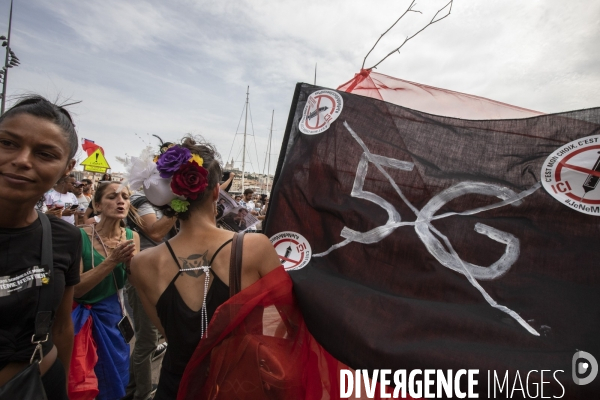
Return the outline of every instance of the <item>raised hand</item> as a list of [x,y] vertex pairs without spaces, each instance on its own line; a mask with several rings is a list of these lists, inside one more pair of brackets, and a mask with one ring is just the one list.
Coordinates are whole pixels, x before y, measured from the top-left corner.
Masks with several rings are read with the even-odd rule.
[[135,250],[135,246],[133,240],[128,240],[118,245],[109,256],[107,259],[115,263],[115,265],[123,262],[128,263],[133,256]]

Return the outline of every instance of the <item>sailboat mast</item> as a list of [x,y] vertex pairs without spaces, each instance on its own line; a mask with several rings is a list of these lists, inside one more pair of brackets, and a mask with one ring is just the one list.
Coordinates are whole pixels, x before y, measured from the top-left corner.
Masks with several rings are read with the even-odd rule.
[[273,127],[274,114],[274,110],[273,109],[272,116],[271,126],[270,130],[268,148],[268,158],[267,175],[267,179],[266,190],[268,194],[269,192],[269,184],[270,164],[271,146]]
[[249,85],[247,88],[247,97],[246,101],[245,120],[244,131],[243,146],[242,171],[241,190],[243,195],[243,193],[245,189],[244,185],[245,173],[245,165],[246,145],[247,123],[248,116],[249,94]]

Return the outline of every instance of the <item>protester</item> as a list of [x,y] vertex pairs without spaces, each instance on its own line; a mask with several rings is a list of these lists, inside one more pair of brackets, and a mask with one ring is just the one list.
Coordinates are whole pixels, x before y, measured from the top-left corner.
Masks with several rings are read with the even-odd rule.
[[[254,192],[252,189],[249,188],[244,191],[243,195],[243,199],[239,202],[240,206],[245,207],[249,213],[256,216],[258,213],[255,208]],[[239,230],[243,230],[247,228],[246,227],[245,215],[243,216],[243,224],[242,221],[241,215],[239,213],[236,217],[236,221],[234,221],[238,223]],[[253,226],[248,229],[248,232],[256,232],[256,227]],[[242,224],[244,225],[242,229]]]
[[56,216],[60,216],[64,220],[72,224],[75,224],[75,216],[78,206],[78,201],[76,196],[72,192],[75,181],[75,176],[72,174],[61,178],[55,186],[54,188],[49,191],[44,195],[45,199],[45,203],[49,212],[54,212]]
[[[81,268],[81,281],[75,288],[74,296],[77,305],[72,312],[76,332],[74,355],[70,373],[69,394],[70,398],[85,398],[84,394],[100,400],[119,399],[125,395],[125,388],[129,379],[129,346],[118,326],[125,313],[121,290],[127,278],[126,269],[133,255],[140,250],[139,234],[121,226],[130,211],[130,194],[128,188],[122,188],[120,184],[107,182],[99,185],[94,196],[94,204],[102,216],[100,222],[80,229],[83,242]],[[97,378],[97,388],[89,384]],[[88,363],[97,357],[97,363]],[[94,342],[98,349],[94,349]]]
[[72,186],[71,192],[75,195],[79,205],[84,207],[85,205],[86,209],[89,202],[87,199],[83,194],[83,189],[85,185],[85,184],[79,181],[75,181]]
[[130,181],[147,183],[146,196],[167,215],[177,215],[180,222],[180,232],[173,239],[135,255],[131,265],[131,280],[149,317],[169,341],[161,372],[155,400],[174,399],[229,399],[240,398],[261,400],[267,398],[292,399],[339,399],[340,370],[348,368],[326,352],[309,333],[295,302],[289,275],[280,265],[280,259],[268,238],[262,234],[242,235],[217,228],[215,218],[219,187],[220,169],[215,150],[208,144],[187,138],[180,145],[172,147],[158,158],[154,167],[148,162],[129,176]]
[[[181,225],[178,235],[165,243],[138,254],[132,262],[132,281],[148,315],[160,331],[164,333],[169,343],[163,362],[155,400],[176,398],[180,380],[187,363],[203,334],[207,324],[218,306],[228,299],[228,283],[231,242],[234,233],[216,227],[215,216],[221,170],[215,151],[208,143],[196,143],[192,138],[185,138],[180,146],[175,146],[161,156],[167,159],[176,153],[194,155],[189,163],[184,155],[179,170],[191,170],[203,177],[183,201],[190,203],[185,210],[176,211],[169,205],[162,211],[167,215],[177,215]],[[278,266],[280,262],[269,240],[264,235],[251,235],[244,240],[244,271],[242,275],[242,287],[247,287]],[[175,172],[174,179],[180,183],[179,176],[185,172]],[[159,172],[163,166],[159,157],[158,162]]]
[[[167,347],[167,342],[159,344],[159,333],[145,312],[135,289],[128,281],[125,286],[129,304],[132,308],[132,312],[136,342],[130,359],[130,375],[124,399],[144,400],[149,398],[152,394],[154,389],[152,382],[152,361],[164,353]],[[136,209],[142,223],[138,224],[134,218],[128,217],[127,222],[128,227],[138,233],[140,237],[140,247],[141,251],[154,247],[172,235],[174,236],[174,230],[175,218],[164,216],[152,206],[142,192],[134,192],[131,198],[131,205]]]
[[75,219],[75,225],[80,225],[84,223],[84,213],[88,207],[89,203],[88,199],[83,195],[83,189],[85,184],[77,180],[72,186],[72,193],[76,196],[78,203],[78,207],[76,210],[74,215]]
[[237,201],[235,202],[239,204],[242,199],[242,196],[240,195],[235,195],[234,200]]
[[93,195],[93,184],[91,180],[89,179],[83,179],[80,181],[84,184],[83,189],[83,196],[87,198],[86,199],[88,204],[91,202]]
[[[66,373],[69,369],[73,342],[73,326],[70,315],[73,297],[73,288],[79,281],[79,268],[81,249],[81,237],[75,227],[53,216],[46,217],[34,211],[34,206],[55,183],[69,174],[75,164],[74,158],[78,147],[78,140],[74,125],[68,112],[39,96],[30,96],[20,101],[0,117],[0,282],[4,285],[17,276],[30,276],[35,266],[41,265],[42,241],[46,239],[42,233],[42,218],[49,219],[51,228],[53,271],[51,278],[37,278],[15,286],[10,289],[0,288],[0,391],[8,389],[9,385],[17,385],[17,390],[34,390],[30,383],[19,381],[18,373],[28,367],[36,346],[33,342],[45,338],[33,338],[36,312],[46,307],[53,312],[52,327],[47,341],[41,343],[43,356],[39,368],[46,398],[68,400],[66,389]],[[44,290],[52,290],[51,304],[37,304]],[[25,398],[25,394],[11,392],[14,399]],[[43,393],[30,394],[42,399]]]
[[267,195],[262,195],[261,199],[263,204],[260,208],[257,218],[259,222],[256,226],[257,232],[262,232],[264,227],[263,226],[263,222],[266,216],[266,214],[268,209],[268,205],[269,199],[265,196]]
[[253,194],[255,192],[251,189],[245,189],[242,200],[238,203],[243,207],[244,207],[249,211],[254,214],[255,203],[253,199]]

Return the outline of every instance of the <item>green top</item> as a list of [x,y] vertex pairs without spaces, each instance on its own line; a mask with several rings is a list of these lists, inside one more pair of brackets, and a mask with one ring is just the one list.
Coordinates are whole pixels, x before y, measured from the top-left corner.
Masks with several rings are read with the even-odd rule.
[[[123,288],[126,280],[126,271],[125,263],[120,263],[113,270],[115,279],[113,279],[113,273],[108,275],[91,290],[81,297],[75,299],[78,303],[85,304],[94,304],[116,293],[115,278],[119,289]],[[106,259],[100,254],[97,250],[93,248],[91,241],[84,229],[80,228],[82,239],[82,250],[83,272],[91,270],[92,264],[91,252],[94,251],[94,263],[96,267]],[[129,240],[133,239],[133,233],[130,229],[126,228],[126,239]]]

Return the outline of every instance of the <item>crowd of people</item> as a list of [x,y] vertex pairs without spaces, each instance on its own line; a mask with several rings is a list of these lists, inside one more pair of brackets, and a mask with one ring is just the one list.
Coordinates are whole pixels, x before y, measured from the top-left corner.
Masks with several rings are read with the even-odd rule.
[[[161,204],[144,191],[132,191],[125,185],[107,178],[97,183],[87,179],[77,181],[73,173],[79,140],[69,112],[39,96],[31,96],[20,101],[0,117],[0,400],[18,393],[24,371],[31,371],[42,386],[48,399],[175,399],[187,364],[199,343],[207,334],[208,324],[216,310],[232,296],[230,274],[232,242],[243,240],[239,289],[245,289],[280,266],[280,261],[269,240],[263,235],[242,235],[216,226],[218,192],[230,186],[233,173],[224,181],[216,150],[209,144],[186,137],[180,144],[162,148],[156,165],[163,177],[162,162],[177,152],[185,155],[177,171],[169,170],[173,180],[190,170],[197,172],[186,182],[196,179],[192,189],[186,186],[179,192],[171,185],[171,203]],[[247,188],[237,201],[242,210],[264,220],[268,205],[268,198]],[[158,387],[152,382],[152,364],[164,353]],[[47,309],[53,314],[43,332],[38,325],[39,309]],[[43,248],[46,242],[51,243],[52,261],[44,265]],[[46,220],[50,221],[50,235],[43,228]],[[259,226],[249,227],[248,232],[261,231]],[[135,336],[135,344],[131,350],[129,343]]]

